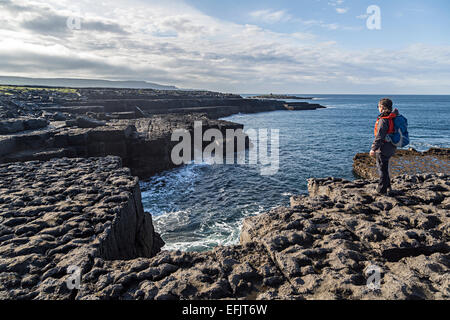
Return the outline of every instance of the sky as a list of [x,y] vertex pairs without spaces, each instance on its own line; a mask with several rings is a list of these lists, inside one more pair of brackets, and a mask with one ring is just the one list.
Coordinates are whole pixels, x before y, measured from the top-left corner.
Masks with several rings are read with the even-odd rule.
[[185,88],[237,93],[277,93],[428,94],[450,94],[450,0],[290,0],[126,0],[96,1],[50,0],[44,1],[0,0],[0,76],[55,77],[121,80],[143,80]]

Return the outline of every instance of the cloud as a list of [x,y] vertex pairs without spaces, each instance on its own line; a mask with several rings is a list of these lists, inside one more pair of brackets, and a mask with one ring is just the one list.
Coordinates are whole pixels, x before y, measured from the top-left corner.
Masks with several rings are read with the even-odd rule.
[[10,0],[0,0],[0,7],[11,12],[23,12],[28,11],[28,10],[27,6],[18,4]]
[[128,32],[124,30],[122,26],[113,22],[108,22],[91,20],[87,20],[85,21],[81,21],[81,27],[86,30],[89,31],[107,32],[112,33],[123,34],[127,34]]
[[129,78],[133,79],[133,74],[138,77],[143,77],[149,74],[157,74],[159,79],[163,79],[167,74],[166,70],[143,65],[141,63],[131,64],[119,58],[111,59],[107,60],[95,55],[87,53],[75,53],[60,45],[56,45],[49,47],[38,45],[29,45],[23,46],[19,41],[9,40],[2,43],[5,49],[0,51],[0,71],[9,73],[12,72],[27,75],[41,73],[43,69],[51,70],[53,75],[64,74],[69,74],[73,77],[83,76],[90,73],[91,76],[99,75],[113,79],[119,76],[119,79],[125,78]]
[[[254,11],[249,14],[255,22],[261,22],[267,24],[272,24],[284,22],[289,22],[295,24],[300,24],[304,26],[311,27],[318,27],[329,30],[346,29],[337,23],[329,23],[322,20],[310,19],[306,20],[301,18],[292,16],[292,15],[287,13],[286,10],[278,10],[278,11],[267,9]],[[342,9],[338,8],[335,10],[345,10],[344,14],[348,9]],[[308,37],[310,40],[311,36]]]
[[260,10],[254,11],[250,13],[250,16],[256,20],[271,24],[274,23],[290,21],[293,17],[284,10],[280,10],[276,11],[268,9],[264,9],[266,10]]
[[308,20],[297,19],[297,21],[306,26],[313,27],[313,26],[323,28],[329,30],[336,30],[342,27],[337,23],[327,23],[321,20],[316,20],[312,19]]
[[327,3],[331,6],[339,6],[341,5],[346,1],[342,0],[332,0]]
[[344,14],[348,12],[349,8],[345,7],[347,8],[339,7],[343,5],[345,1],[343,0],[332,0],[328,2],[328,5],[335,7],[336,7],[335,10],[338,14]]
[[[30,19],[23,20],[20,26],[31,31],[45,35],[60,35],[72,32],[72,30],[68,28],[67,24],[69,18],[73,18],[69,15],[65,16],[49,12],[51,13],[41,14]],[[113,22],[107,22],[99,20],[88,19],[84,19],[80,17],[75,17],[80,19],[80,28],[84,31],[107,32],[111,33],[126,34],[127,32],[119,25]]]
[[336,8],[336,12],[340,14],[344,14],[350,9],[348,8]]
[[204,27],[195,23],[188,18],[181,16],[177,16],[179,17],[165,19],[162,23],[163,26],[173,30],[179,33],[202,33],[206,30],[205,29]]
[[[275,32],[254,24],[240,24],[221,20],[207,15],[181,2],[175,4],[152,0],[130,2],[116,0],[106,3],[80,0],[82,22],[80,30],[66,30],[64,18],[77,9],[70,0],[47,0],[45,4],[34,2],[22,9],[23,2],[9,0],[0,2],[3,7],[7,4],[9,9],[2,12],[3,23],[0,27],[0,74],[41,77],[63,77],[147,80],[153,82],[169,83],[181,87],[237,92],[293,92],[298,90],[314,92],[359,91],[370,92],[376,91],[421,92],[445,92],[450,85],[450,46],[436,46],[412,45],[401,49],[347,50],[336,42],[323,40],[314,34],[295,31],[291,33]],[[292,17],[284,11],[266,10],[268,14],[255,14],[255,22],[259,17],[271,16],[267,21],[284,21],[333,30],[342,29],[340,25],[317,20],[300,20]]]

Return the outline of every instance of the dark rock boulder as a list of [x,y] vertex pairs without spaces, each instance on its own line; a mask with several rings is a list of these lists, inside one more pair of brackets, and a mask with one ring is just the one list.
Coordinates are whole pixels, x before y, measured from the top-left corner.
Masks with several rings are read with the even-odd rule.
[[[415,175],[413,174],[441,173],[450,174],[450,148],[432,148],[425,152],[419,152],[413,149],[405,150],[397,150],[396,154],[391,158],[390,165],[390,172],[391,176],[395,176],[404,174]],[[362,178],[371,179],[377,178],[378,176],[376,168],[375,158],[370,157],[368,153],[357,153],[353,160],[353,169],[355,173]]]
[[[357,180],[352,182],[334,178],[310,179],[308,185],[310,197],[296,196],[291,199],[292,208],[281,208],[244,220],[241,236],[241,243],[262,243],[277,266],[299,294],[308,299],[447,299],[450,295],[448,284],[449,256],[450,252],[448,226],[450,216],[445,207],[450,193],[449,176],[444,174],[429,174],[410,176],[399,176],[393,179],[393,187],[399,195],[391,197],[379,196],[375,193],[376,181]],[[366,286],[368,268],[375,265],[382,269],[380,290],[373,291]],[[405,199],[415,199],[409,204],[405,204]]]
[[[73,266],[79,268],[83,275],[90,272],[96,262],[113,259],[131,259],[139,257],[151,257],[158,253],[164,242],[154,230],[150,214],[143,211],[138,180],[129,174],[129,170],[121,167],[121,160],[115,156],[104,158],[76,159],[63,158],[45,162],[38,161],[0,165],[0,215],[2,219],[0,234],[0,271],[4,277],[0,284],[0,298],[5,299],[29,298],[46,299],[68,299],[75,293],[65,285],[70,274],[66,268]],[[3,274],[8,269],[9,275]]]
[[78,117],[74,120],[67,120],[66,123],[67,126],[75,126],[79,128],[95,128],[103,126],[105,126],[107,122],[101,121],[87,117]]
[[48,125],[48,121],[46,119],[32,118],[14,118],[10,119],[4,119],[0,120],[0,134],[10,134],[28,130],[34,130],[44,128]]

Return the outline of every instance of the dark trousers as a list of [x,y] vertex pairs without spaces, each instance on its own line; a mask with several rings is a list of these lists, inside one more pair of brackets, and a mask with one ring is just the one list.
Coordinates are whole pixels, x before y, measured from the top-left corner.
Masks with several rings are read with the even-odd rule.
[[382,193],[386,193],[388,188],[391,188],[391,186],[389,174],[389,163],[390,157],[384,155],[380,152],[376,152],[376,162],[378,173],[380,178],[379,183],[377,189],[377,191]]

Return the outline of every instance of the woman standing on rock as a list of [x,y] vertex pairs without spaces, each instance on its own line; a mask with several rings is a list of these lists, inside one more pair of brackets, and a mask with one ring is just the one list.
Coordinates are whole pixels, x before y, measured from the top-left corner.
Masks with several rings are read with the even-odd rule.
[[391,189],[389,173],[389,159],[395,154],[396,146],[390,142],[385,140],[387,135],[394,133],[394,118],[399,114],[397,109],[392,111],[393,102],[389,99],[385,98],[379,101],[378,107],[380,114],[375,125],[375,131],[374,129],[375,138],[372,145],[370,153],[370,157],[376,157],[376,163],[380,179],[377,189],[378,194],[387,194],[389,189]]

